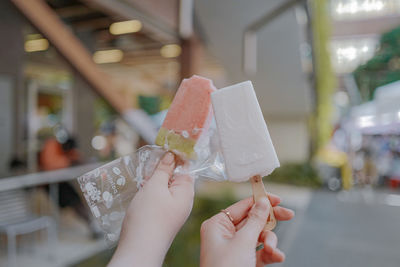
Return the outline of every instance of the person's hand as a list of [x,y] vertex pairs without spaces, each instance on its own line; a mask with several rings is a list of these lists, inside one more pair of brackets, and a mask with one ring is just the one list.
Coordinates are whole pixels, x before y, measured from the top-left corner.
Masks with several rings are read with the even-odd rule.
[[[255,266],[260,267],[270,263],[284,262],[285,256],[283,252],[276,248],[278,240],[274,232],[270,231],[263,231],[269,212],[269,206],[266,198],[261,199],[254,204],[253,198],[248,198],[235,203],[225,210],[230,213],[231,218],[223,212],[221,212],[207,220],[201,225],[201,244],[200,267],[245,267]],[[294,214],[292,210],[277,206],[280,201],[279,197],[269,194],[269,198],[277,220],[289,220],[293,218]],[[256,252],[257,241],[264,243],[264,248]]]
[[174,156],[171,152],[167,152],[162,159],[153,174],[151,178],[146,181],[143,187],[134,197],[127,211],[123,224],[118,247],[109,265],[110,266],[161,266],[164,258],[175,236],[188,217],[192,208],[194,195],[194,181],[190,176],[184,175],[171,176],[175,168],[175,160]]

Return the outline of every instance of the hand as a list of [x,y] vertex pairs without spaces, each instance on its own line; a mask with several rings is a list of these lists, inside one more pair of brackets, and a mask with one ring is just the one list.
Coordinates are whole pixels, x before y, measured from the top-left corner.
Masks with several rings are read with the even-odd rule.
[[135,196],[129,205],[123,224],[118,247],[109,265],[110,266],[161,266],[164,258],[174,238],[188,217],[192,209],[194,194],[194,181],[190,176],[184,175],[176,175],[171,179],[175,166],[175,160],[174,156],[171,152],[167,152],[162,159],[150,179],[146,181],[143,187]]
[[[277,249],[277,238],[274,232],[270,231],[263,231],[269,212],[269,206],[266,198],[261,199],[254,204],[253,198],[247,198],[236,203],[226,209],[231,215],[233,223],[225,213],[221,212],[207,220],[201,225],[201,244],[200,267],[234,267],[255,266],[260,267],[270,263],[284,262],[285,257],[284,253]],[[294,215],[294,211],[281,207],[277,207],[280,201],[279,197],[269,194],[269,198],[277,220],[288,220],[292,219]],[[257,241],[262,242],[265,247],[261,250],[256,252]]]

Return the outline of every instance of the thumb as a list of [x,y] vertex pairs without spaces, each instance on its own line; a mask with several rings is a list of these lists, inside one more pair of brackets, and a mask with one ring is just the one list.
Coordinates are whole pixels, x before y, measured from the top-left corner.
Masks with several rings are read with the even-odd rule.
[[168,187],[168,183],[171,176],[175,167],[175,161],[174,154],[170,152],[167,152],[162,158],[159,163],[150,179],[150,181],[163,184]]
[[186,201],[189,200],[193,200],[194,194],[194,179],[190,175],[180,174],[176,174],[174,177],[172,184],[170,186],[170,190],[173,195]]
[[244,241],[247,241],[253,243],[254,241],[254,245],[256,245],[259,235],[262,231],[267,221],[269,213],[270,207],[269,200],[265,197],[258,199],[251,209],[248,214],[248,218],[244,226],[238,231],[237,236]]

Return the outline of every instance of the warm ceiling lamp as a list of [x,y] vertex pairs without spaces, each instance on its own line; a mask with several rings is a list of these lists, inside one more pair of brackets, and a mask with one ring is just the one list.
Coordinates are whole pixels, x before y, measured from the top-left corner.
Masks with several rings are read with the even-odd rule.
[[109,28],[110,33],[114,35],[118,35],[130,33],[134,33],[140,31],[142,27],[142,23],[138,20],[130,20],[128,21],[116,22],[111,24]]
[[31,52],[44,51],[48,49],[49,45],[49,44],[48,40],[44,38],[39,38],[41,39],[37,39],[27,40],[24,45],[24,48],[26,52]]
[[123,57],[123,53],[121,50],[117,49],[112,49],[110,50],[106,50],[98,51],[93,54],[93,61],[98,64],[112,63],[116,63],[121,61]]
[[171,58],[178,57],[181,53],[181,48],[179,45],[175,44],[167,44],[169,45],[164,45],[160,50],[161,57],[162,56],[166,58]]

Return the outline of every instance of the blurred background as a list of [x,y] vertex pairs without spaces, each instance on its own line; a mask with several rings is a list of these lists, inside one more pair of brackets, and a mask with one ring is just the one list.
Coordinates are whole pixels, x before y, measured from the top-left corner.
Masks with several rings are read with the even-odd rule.
[[[264,180],[267,190],[280,195],[284,205],[296,211],[294,221],[280,223],[276,229],[280,247],[286,254],[286,262],[275,266],[295,267],[332,266],[399,266],[400,216],[400,0],[249,0],[245,1],[209,0],[2,0],[0,7],[0,266],[105,266],[114,252],[107,245],[83,198],[75,178],[107,161],[133,152],[143,145],[152,143],[181,80],[195,74],[210,78],[218,88],[245,80],[252,80],[282,167]],[[198,266],[199,252],[199,230],[201,222],[237,200],[251,195],[251,184],[220,183],[208,181],[197,181],[195,202],[192,214],[170,249],[164,266]]]

